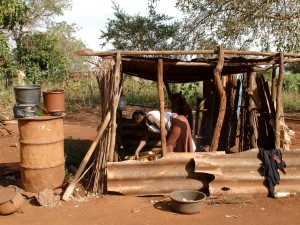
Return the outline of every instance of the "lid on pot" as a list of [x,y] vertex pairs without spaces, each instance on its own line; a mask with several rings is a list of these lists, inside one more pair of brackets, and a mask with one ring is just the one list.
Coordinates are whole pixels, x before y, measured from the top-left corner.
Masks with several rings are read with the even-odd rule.
[[13,186],[9,186],[5,188],[0,190],[0,204],[2,204],[9,201],[10,200],[16,195],[17,191],[17,187]]

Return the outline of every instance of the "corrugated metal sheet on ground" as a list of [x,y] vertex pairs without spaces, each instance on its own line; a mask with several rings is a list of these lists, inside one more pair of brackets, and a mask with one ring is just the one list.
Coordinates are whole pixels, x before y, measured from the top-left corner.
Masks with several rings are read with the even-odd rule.
[[[189,189],[194,190],[200,190],[211,194],[216,195],[225,190],[229,193],[236,194],[267,194],[267,189],[264,185],[264,178],[259,173],[261,162],[257,157],[259,150],[255,149],[244,153],[226,154],[224,152],[210,153],[177,153],[169,154],[164,158],[154,161],[143,162],[141,161],[128,161],[108,163],[107,179],[109,192],[116,192],[127,195],[150,195],[167,194],[173,191]],[[276,191],[287,191],[300,192],[300,149],[295,151],[283,152],[283,158],[287,165],[286,174],[281,174],[281,181],[279,185],[276,185]]]

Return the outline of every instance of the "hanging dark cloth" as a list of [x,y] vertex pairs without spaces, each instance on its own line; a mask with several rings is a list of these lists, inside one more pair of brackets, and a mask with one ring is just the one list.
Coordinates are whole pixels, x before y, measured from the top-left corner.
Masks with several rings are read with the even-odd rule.
[[275,186],[279,183],[280,179],[280,175],[278,171],[279,170],[286,174],[285,170],[283,169],[286,167],[286,163],[282,160],[282,154],[280,150],[276,149],[266,150],[260,147],[259,151],[260,159],[262,162],[262,174],[266,179],[268,191],[268,196],[270,197],[274,197],[275,195]]

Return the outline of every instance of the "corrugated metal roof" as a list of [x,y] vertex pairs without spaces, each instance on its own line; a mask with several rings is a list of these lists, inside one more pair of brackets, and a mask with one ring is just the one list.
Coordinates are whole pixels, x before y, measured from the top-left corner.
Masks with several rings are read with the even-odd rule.
[[[172,83],[184,83],[201,81],[209,79],[213,79],[214,69],[219,59],[210,59],[198,58],[188,61],[178,60],[180,59],[163,58],[164,62],[163,71],[163,78],[165,82]],[[122,72],[131,75],[139,77],[148,80],[157,81],[157,63],[158,57],[122,57]],[[272,57],[265,58],[261,58],[251,59],[240,57],[234,57],[230,58],[225,58],[224,65],[222,72],[222,75],[235,74],[247,72],[251,68],[255,66],[268,64],[272,61]]]

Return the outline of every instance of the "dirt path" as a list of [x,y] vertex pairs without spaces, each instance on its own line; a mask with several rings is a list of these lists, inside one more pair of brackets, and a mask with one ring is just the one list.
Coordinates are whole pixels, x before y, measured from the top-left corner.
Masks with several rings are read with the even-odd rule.
[[[288,224],[300,225],[300,196],[278,199],[272,199],[265,196],[248,197],[242,196],[233,204],[229,204],[225,201],[220,204],[215,204],[218,202],[207,199],[206,203],[200,213],[192,215],[183,215],[172,212],[168,196],[136,197],[112,195],[101,197],[91,197],[87,199],[65,202],[58,199],[50,206],[37,206],[33,200],[26,200],[19,211],[11,215],[5,216],[0,216],[0,225],[14,225],[19,224],[25,225],[40,224],[47,225],[58,224],[62,225],[67,224],[77,225],[90,224],[90,225],[113,224],[119,225],[126,224],[156,224],[172,225],[177,224],[187,225],[194,224],[226,224],[237,225],[243,224],[252,225],[262,224],[266,225],[283,224]],[[97,115],[89,115],[86,117],[81,115],[80,117],[73,116],[69,117],[64,120],[64,127],[65,137],[71,137],[74,139],[91,140],[94,138],[99,119]],[[14,164],[17,166],[20,157],[18,140],[18,136],[0,137],[0,168],[5,164]],[[296,138],[293,142],[292,149],[300,149],[300,140],[297,136],[300,130],[300,116],[292,115],[287,119],[287,123],[296,133]],[[8,176],[4,177],[0,171],[0,183],[3,187],[16,182],[13,178]],[[10,122],[6,126],[11,130],[18,133],[17,122]]]

